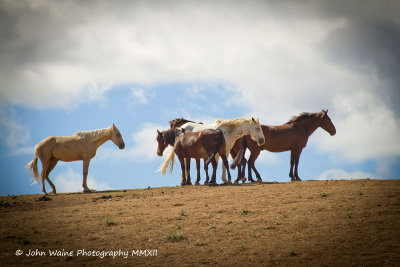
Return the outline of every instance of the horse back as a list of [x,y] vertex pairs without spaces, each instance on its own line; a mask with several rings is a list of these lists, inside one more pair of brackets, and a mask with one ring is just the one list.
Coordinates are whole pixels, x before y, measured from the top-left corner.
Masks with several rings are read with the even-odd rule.
[[175,152],[179,155],[180,153],[183,157],[198,158],[203,158],[208,156],[208,154],[212,153],[215,148],[216,142],[216,138],[221,135],[224,136],[220,130],[210,129],[206,129],[199,132],[187,132],[179,137],[175,145]]
[[43,139],[37,146],[37,150],[39,154],[43,157],[50,158],[54,158],[63,161],[72,161],[81,160],[85,157],[92,158],[95,154],[95,149],[93,154],[93,151],[82,143],[80,139],[75,136],[53,136]]

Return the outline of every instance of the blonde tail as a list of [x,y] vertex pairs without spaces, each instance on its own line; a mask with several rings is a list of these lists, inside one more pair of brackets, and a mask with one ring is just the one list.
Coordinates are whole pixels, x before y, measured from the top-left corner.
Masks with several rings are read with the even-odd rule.
[[27,169],[27,171],[33,175],[32,181],[33,180],[32,184],[34,184],[38,182],[42,182],[40,180],[40,178],[37,165],[38,157],[35,151],[35,155],[33,160],[26,165]]
[[166,158],[163,163],[159,168],[158,171],[160,171],[162,175],[165,175],[168,167],[169,165],[169,173],[172,173],[174,164],[175,154],[174,149],[171,149],[169,154]]

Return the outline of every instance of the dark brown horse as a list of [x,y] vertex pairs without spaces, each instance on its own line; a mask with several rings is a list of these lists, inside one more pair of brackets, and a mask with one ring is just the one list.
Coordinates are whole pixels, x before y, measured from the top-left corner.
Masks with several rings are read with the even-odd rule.
[[[216,175],[217,163],[214,156],[218,153],[222,159],[226,168],[228,168],[228,162],[225,153],[226,149],[224,136],[221,130],[215,129],[208,129],[198,132],[186,132],[181,129],[171,129],[161,132],[157,131],[157,140],[158,144],[157,155],[162,156],[165,149],[168,145],[173,146],[175,152],[181,164],[182,174],[181,181],[181,185],[191,185],[190,170],[190,158],[201,159],[205,159],[205,169],[208,170],[208,165],[211,161],[213,168],[213,172],[211,182],[211,184],[216,184]],[[194,184],[199,185],[199,177]],[[228,170],[228,176],[230,179],[230,174]],[[186,161],[186,169],[185,166],[185,159]]]
[[[323,110],[318,113],[302,113],[298,116],[293,117],[292,119],[283,125],[275,126],[262,125],[262,129],[265,137],[265,142],[262,146],[258,146],[249,136],[243,137],[246,140],[237,140],[231,152],[234,155],[238,154],[231,166],[231,168],[238,166],[240,167],[239,163],[243,164],[243,174],[245,162],[241,161],[244,157],[246,145],[250,151],[250,155],[248,161],[248,177],[249,181],[254,181],[252,178],[251,169],[253,169],[258,180],[261,181],[261,177],[254,165],[254,163],[262,150],[267,150],[271,152],[276,152],[291,151],[289,176],[292,181],[302,181],[298,175],[298,168],[299,160],[302,150],[306,145],[309,137],[316,129],[320,127],[327,131],[332,136],[336,134],[336,129],[328,115],[328,110]],[[239,168],[239,176],[243,176]],[[237,182],[239,178],[235,181]]]
[[[182,118],[179,118],[169,121],[170,127],[170,129],[175,129],[180,127],[188,122],[191,122],[196,123],[196,122]],[[197,179],[196,181],[200,181],[200,159],[195,159],[196,161]],[[204,168],[206,175],[206,180],[205,184],[208,184],[209,182],[208,166],[205,165],[207,159],[204,159]],[[202,122],[197,122],[200,124],[202,124]]]

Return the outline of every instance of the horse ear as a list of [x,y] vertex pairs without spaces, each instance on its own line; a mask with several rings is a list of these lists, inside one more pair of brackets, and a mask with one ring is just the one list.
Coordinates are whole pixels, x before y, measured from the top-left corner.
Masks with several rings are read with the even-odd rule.
[[157,128],[157,131],[158,135],[161,135],[161,133]]
[[252,122],[257,123],[256,121],[252,116],[251,120],[252,118]]
[[114,123],[113,124],[112,126],[115,131],[116,127]]

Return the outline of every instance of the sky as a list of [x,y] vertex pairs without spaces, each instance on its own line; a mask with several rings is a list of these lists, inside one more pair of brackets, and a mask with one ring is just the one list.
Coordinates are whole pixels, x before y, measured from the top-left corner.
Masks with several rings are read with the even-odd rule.
[[[124,138],[126,149],[120,150],[110,141],[99,148],[89,167],[88,187],[96,190],[141,188],[180,185],[180,168],[176,164],[173,173],[162,176],[157,170],[165,158],[156,156],[156,130],[167,130],[169,120],[180,117],[196,121],[211,122],[218,118],[258,117],[261,124],[278,125],[303,112],[317,112],[327,108],[338,133],[333,137],[320,128],[311,137],[300,158],[299,175],[303,180],[332,179],[398,179],[400,168],[400,105],[400,1],[389,1],[192,1],[14,1],[2,0],[0,4],[0,185],[0,195],[42,193],[40,184],[32,184],[24,166],[33,159],[35,145],[48,136],[67,136],[79,131],[105,128],[115,123]],[[288,182],[290,152],[274,153],[263,151],[255,164],[264,181]],[[82,192],[82,162],[60,162],[49,176],[59,192]],[[192,178],[196,172],[192,166]],[[217,180],[221,182],[219,170]]]

